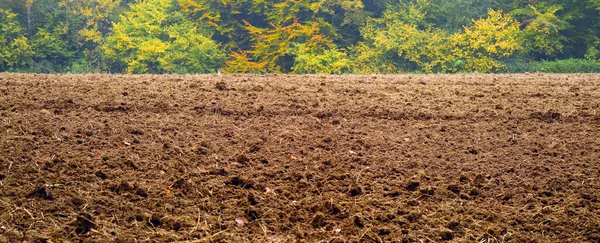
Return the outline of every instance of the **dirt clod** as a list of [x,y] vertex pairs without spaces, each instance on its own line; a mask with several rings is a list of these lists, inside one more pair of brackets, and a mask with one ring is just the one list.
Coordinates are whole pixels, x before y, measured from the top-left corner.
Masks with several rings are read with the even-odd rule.
[[435,194],[435,188],[431,187],[426,187],[428,188],[421,189],[420,192],[425,195],[432,196]]
[[325,222],[326,217],[323,213],[319,212],[317,212],[314,216],[312,220],[311,219],[311,224],[314,228],[318,228],[323,227],[326,225],[326,220]]
[[391,234],[391,229],[387,227],[383,227],[379,229],[378,234],[380,236],[385,236]]
[[160,227],[162,224],[163,223],[162,220],[163,217],[161,215],[157,214],[152,214],[150,219],[148,220],[148,224],[152,227],[157,228],[155,227]]
[[75,226],[75,232],[78,234],[83,234],[87,233],[95,226],[94,219],[89,213],[81,213],[76,217]]
[[353,222],[357,227],[362,228],[364,227],[364,219],[363,221],[362,217],[358,216],[354,216],[353,221]]
[[454,184],[450,185],[446,188],[450,191],[456,194],[459,194],[460,192],[461,191],[459,186]]
[[237,156],[236,160],[238,163],[245,164],[249,162],[248,156],[247,158],[246,155],[242,154],[241,154]]
[[473,185],[480,187],[486,182],[486,178],[481,174],[478,174],[473,180]]
[[50,190],[51,190],[48,185],[44,185],[39,187],[38,187],[32,191],[26,196],[29,197],[36,197],[48,200],[52,200],[54,198],[51,193]]
[[470,190],[469,195],[472,196],[477,196],[481,194],[481,191],[479,189],[475,188],[474,188]]
[[357,186],[354,186],[350,188],[349,192],[350,196],[356,197],[357,196],[361,195],[363,193],[363,189],[361,187]]
[[254,181],[244,176],[234,176],[230,178],[229,183],[232,185],[242,187],[248,189],[252,188],[254,185]]
[[561,119],[562,115],[561,113],[556,111],[552,109],[549,110],[545,112],[534,112],[530,114],[531,119],[532,118],[541,120],[549,123],[552,122],[557,121]]
[[251,206],[252,204],[253,206],[258,204],[257,198],[253,195],[255,194],[250,193],[249,195],[248,193],[247,199]]
[[469,147],[467,150],[468,153],[473,155],[477,155],[479,152],[476,148],[472,147]]
[[416,191],[420,185],[420,182],[416,181],[412,181],[410,182],[406,185],[406,189],[409,191]]
[[449,241],[453,239],[454,239],[454,235],[452,231],[447,229],[444,229],[440,231],[440,236],[443,241]]
[[95,172],[95,175],[99,178],[103,180],[108,178],[108,176],[102,171],[99,171]]
[[227,90],[227,86],[225,82],[217,82],[215,86],[216,89],[220,91]]

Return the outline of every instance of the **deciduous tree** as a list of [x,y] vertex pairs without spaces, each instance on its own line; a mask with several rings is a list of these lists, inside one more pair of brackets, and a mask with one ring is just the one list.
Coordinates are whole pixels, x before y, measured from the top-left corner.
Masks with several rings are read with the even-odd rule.
[[8,10],[0,9],[0,71],[7,71],[15,67],[24,66],[30,63],[31,57],[33,54],[33,50],[28,42],[28,38],[23,35],[23,29],[16,20],[16,14]]
[[215,72],[221,65],[224,60],[224,55],[217,43],[211,39],[208,31],[188,20],[181,12],[177,11],[171,0],[139,0],[130,6],[130,10],[122,14],[119,22],[115,23],[111,35],[107,37],[107,41],[103,46],[104,54],[114,62],[113,71],[119,71],[123,70],[129,73],[202,73]]

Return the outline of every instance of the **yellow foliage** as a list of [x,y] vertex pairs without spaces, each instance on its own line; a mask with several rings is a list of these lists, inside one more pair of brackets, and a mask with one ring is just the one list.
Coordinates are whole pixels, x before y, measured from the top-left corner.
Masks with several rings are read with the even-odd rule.
[[317,48],[313,48],[304,43],[300,44],[296,44],[287,52],[291,55],[295,55],[294,66],[291,68],[294,73],[303,74],[338,74],[347,73],[350,71],[351,61],[344,52],[332,48],[328,49]]
[[[75,28],[76,33],[86,41],[91,41],[98,44],[101,40],[101,33],[99,25],[104,24],[103,26],[107,26],[109,25],[108,21],[109,17],[117,7],[121,4],[121,0],[60,0],[58,3],[59,6],[64,7],[69,15],[82,20],[77,26],[71,26],[71,28]],[[81,42],[80,45],[84,45]]]
[[[498,70],[504,66],[500,59],[522,49],[521,45],[519,24],[508,15],[504,14],[500,11],[489,10],[489,16],[484,19],[474,20],[472,26],[464,28],[464,32],[449,34],[442,30],[431,27],[422,30],[415,24],[403,22],[393,13],[389,13],[386,20],[379,22],[386,24],[384,29],[368,26],[361,31],[366,39],[373,41],[374,46],[383,50],[394,51],[399,56],[415,64],[424,72],[430,73],[435,72],[488,72]],[[408,12],[410,19],[418,19],[419,15]]]
[[224,72],[233,73],[258,73],[264,70],[266,70],[267,62],[263,61],[264,62],[252,61],[248,56],[250,55],[244,51],[236,52],[231,53],[232,58],[226,62],[227,66]]
[[334,46],[332,40],[320,34],[319,22],[301,23],[295,20],[292,24],[286,25],[278,25],[271,23],[271,28],[262,28],[253,26],[249,23],[245,22],[247,31],[250,33],[253,43],[252,50],[244,51],[232,54],[233,60],[229,61],[225,71],[234,73],[239,72],[257,72],[261,73],[268,72],[278,73],[282,71],[279,62],[288,52],[297,41],[301,41],[306,44],[306,47],[312,50],[320,48],[330,48]]
[[79,36],[83,37],[86,41],[90,41],[98,43],[101,41],[102,37],[102,33],[98,30],[96,26],[93,27],[88,29],[83,29],[78,32]]
[[524,36],[526,41],[525,44],[527,48],[532,51],[542,53],[546,55],[551,56],[563,50],[563,46],[562,42],[566,38],[560,34],[560,31],[566,28],[567,24],[568,23],[556,16],[557,11],[561,10],[561,7],[550,7],[547,11],[543,12],[530,5],[529,7],[535,18],[525,27]]
[[148,0],[139,2],[130,6],[130,10],[121,15],[121,21],[114,24],[112,34],[106,38],[106,42],[102,47],[105,56],[110,60],[118,62],[121,66],[125,66],[128,73],[204,73],[216,71],[216,67],[222,64],[224,56],[219,47],[201,28],[190,21],[183,15],[171,14],[172,0]]
[[393,64],[390,58],[386,58],[380,49],[369,46],[364,43],[359,43],[351,48],[351,52],[352,50],[351,57],[352,57],[351,70],[356,73],[362,74],[391,73],[395,73],[399,71]]
[[455,34],[452,39],[460,49],[456,53],[458,58],[464,60],[465,64],[464,71],[488,72],[498,70],[505,65],[498,59],[507,57],[514,53],[523,49],[521,44],[519,23],[513,19],[508,15],[503,14],[501,10],[495,11],[490,9],[488,18],[484,19],[474,20],[472,27],[465,27],[464,33]]
[[29,39],[21,34],[22,30],[16,19],[17,15],[8,10],[0,9],[0,70],[10,67],[25,65],[34,53],[33,47],[29,43]]
[[[19,36],[12,41],[9,46],[10,51],[6,52],[7,57],[1,58],[0,59],[6,59],[3,61],[6,61],[8,66],[13,66],[22,65],[23,57],[29,57],[33,55],[34,51],[28,43],[28,39],[23,36]],[[4,60],[0,60],[0,64],[1,62]],[[0,52],[0,56],[2,56],[1,54]]]

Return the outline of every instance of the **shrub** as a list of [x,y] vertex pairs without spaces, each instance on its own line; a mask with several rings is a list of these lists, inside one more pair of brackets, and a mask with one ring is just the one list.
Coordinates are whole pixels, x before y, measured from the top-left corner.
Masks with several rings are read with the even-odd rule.
[[531,72],[532,66],[532,61],[528,57],[519,55],[515,55],[515,56],[508,58],[504,59],[503,61],[506,66],[503,69],[499,70],[503,73],[518,73]]
[[566,60],[547,61],[539,62],[532,65],[531,70],[533,72],[556,73],[600,73],[600,62],[595,60],[575,59],[564,59]]

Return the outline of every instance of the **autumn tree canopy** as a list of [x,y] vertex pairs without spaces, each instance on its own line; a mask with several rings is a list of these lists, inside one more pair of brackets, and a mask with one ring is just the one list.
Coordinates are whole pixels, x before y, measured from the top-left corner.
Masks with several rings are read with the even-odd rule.
[[416,72],[420,73],[505,72],[526,71],[542,62],[562,59],[579,60],[596,65],[600,57],[600,0],[503,0],[495,1],[453,0],[194,0],[0,0],[0,71],[53,73],[58,72],[76,73],[99,72],[122,73],[209,73],[219,71],[233,73],[320,73],[327,74]]

